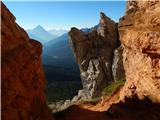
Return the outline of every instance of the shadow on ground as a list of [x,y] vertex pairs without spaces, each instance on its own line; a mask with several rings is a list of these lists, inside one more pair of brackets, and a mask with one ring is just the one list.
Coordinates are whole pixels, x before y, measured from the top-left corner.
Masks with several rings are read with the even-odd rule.
[[109,110],[108,111],[100,112],[92,111],[81,108],[78,106],[72,106],[66,110],[63,111],[58,113],[54,114],[55,119],[58,120],[160,120],[160,104],[154,103],[153,103],[148,99],[140,100],[136,97],[133,98],[124,100],[126,101],[125,103],[121,102],[117,104],[111,106]]

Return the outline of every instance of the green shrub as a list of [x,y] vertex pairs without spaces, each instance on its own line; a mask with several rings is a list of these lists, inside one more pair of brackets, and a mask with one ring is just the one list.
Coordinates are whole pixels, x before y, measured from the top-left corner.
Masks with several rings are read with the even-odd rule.
[[102,99],[99,97],[96,98],[88,99],[83,100],[85,99],[81,100],[81,102],[79,102],[84,104],[85,103],[96,104],[97,103]]
[[107,95],[110,96],[111,95],[123,86],[125,82],[125,80],[121,80],[114,82],[108,85],[103,89],[102,94],[103,96]]

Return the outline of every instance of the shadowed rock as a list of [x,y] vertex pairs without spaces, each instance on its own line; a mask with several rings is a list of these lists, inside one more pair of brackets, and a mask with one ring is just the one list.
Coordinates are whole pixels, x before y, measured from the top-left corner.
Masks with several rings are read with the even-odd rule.
[[54,114],[56,120],[159,120],[160,116],[159,112],[160,110],[160,104],[154,103],[153,103],[148,99],[140,100],[136,97],[135,96],[131,99],[127,99],[124,101],[126,101],[125,103],[121,102],[116,104],[111,105],[111,107],[106,111],[101,112],[88,110],[74,105],[69,108],[68,109],[58,113]]
[[2,72],[1,81],[1,92],[2,96],[1,101],[1,105],[2,119],[5,120],[52,120],[52,116],[46,104],[46,101],[44,93],[46,82],[44,75],[44,71],[43,71],[41,59],[42,47],[41,43],[38,42],[34,40],[30,40],[28,36],[24,30],[15,23],[15,19],[16,19],[10,12],[2,2],[1,3],[1,18],[2,26],[1,33],[2,31],[1,38],[1,44],[2,42],[1,51],[1,58],[2,56],[1,63],[1,74]]
[[123,62],[123,58],[122,55],[123,51],[123,47],[121,46],[117,48],[114,52],[114,57],[112,67],[112,72],[114,79],[115,82],[119,80],[125,80],[125,74]]

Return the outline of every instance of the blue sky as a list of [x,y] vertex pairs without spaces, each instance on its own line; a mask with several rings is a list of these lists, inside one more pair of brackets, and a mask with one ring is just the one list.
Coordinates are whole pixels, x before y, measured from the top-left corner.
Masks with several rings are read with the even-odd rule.
[[120,17],[124,15],[125,11],[126,4],[125,1],[85,1],[87,2],[81,1],[77,2],[71,1],[43,1],[4,1],[5,4],[9,9],[16,17],[16,22],[25,29],[31,29],[37,26],[37,25],[41,25],[46,29],[68,29],[68,30],[72,27],[77,27],[79,28],[92,27],[99,23],[99,14],[102,10],[105,14],[115,21],[118,21]]

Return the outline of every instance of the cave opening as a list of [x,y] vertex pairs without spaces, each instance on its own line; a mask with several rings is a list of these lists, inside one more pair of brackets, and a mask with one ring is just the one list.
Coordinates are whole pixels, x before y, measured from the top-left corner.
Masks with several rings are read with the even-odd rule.
[[[48,84],[47,84],[45,93],[47,98],[47,102],[48,104],[52,103],[56,103],[60,104],[67,100],[71,100],[75,95],[77,95],[79,90],[83,88],[82,85],[82,81],[80,75],[80,70],[76,60],[74,56],[73,51],[70,47],[68,33],[71,27],[77,27],[83,31],[83,32],[87,32],[92,31],[94,27],[97,28],[99,19],[99,14],[103,11],[108,16],[117,22],[122,15],[124,14],[125,2],[121,2],[123,9],[120,10],[118,16],[116,9],[119,5],[119,1],[114,4],[110,1],[106,2],[77,2],[78,3],[72,2],[30,2],[24,1],[26,2],[5,2],[11,11],[15,16],[17,20],[16,22],[23,28],[24,28],[30,38],[34,39],[42,43],[43,46],[42,61],[45,74],[45,78],[47,79]],[[108,11],[111,11],[116,14],[115,18],[111,12]],[[35,18],[34,22],[31,18]],[[60,29],[62,28],[62,30],[57,30],[57,28]],[[16,7],[20,5],[22,7]],[[79,9],[75,9],[76,6]],[[22,13],[18,13],[19,10]],[[54,23],[56,25],[50,25]],[[96,50],[96,54],[100,54],[97,52]],[[21,23],[22,20],[24,24]],[[76,13],[80,12],[80,14]],[[22,11],[27,10],[29,11]],[[58,12],[58,17],[57,15]]]

